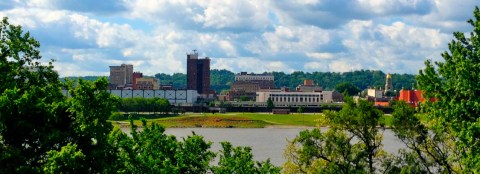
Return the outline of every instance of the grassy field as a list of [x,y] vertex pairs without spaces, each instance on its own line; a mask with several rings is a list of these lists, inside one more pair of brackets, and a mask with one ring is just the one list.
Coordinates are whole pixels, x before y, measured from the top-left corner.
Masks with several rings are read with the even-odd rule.
[[[193,113],[189,113],[189,114],[172,117],[149,119],[146,121],[149,123],[154,122],[168,128],[177,127],[198,127],[221,128],[262,128],[270,126],[287,127],[300,127],[305,126],[309,127],[320,126],[326,126],[318,124],[321,123],[323,117],[320,113],[312,114],[300,114],[296,113],[290,114],[281,114],[259,113],[235,113],[215,114],[207,113],[203,114]],[[383,120],[385,126],[389,127],[391,124],[392,116],[385,115]],[[135,119],[134,124],[137,125],[141,125],[141,121]],[[113,121],[113,123],[118,125],[119,122]]]

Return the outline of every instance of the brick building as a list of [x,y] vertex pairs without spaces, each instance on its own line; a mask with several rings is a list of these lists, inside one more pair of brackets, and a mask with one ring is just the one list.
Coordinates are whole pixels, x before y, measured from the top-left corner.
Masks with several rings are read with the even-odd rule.
[[231,101],[235,100],[239,100],[241,97],[245,97],[248,100],[255,100],[256,94],[256,92],[260,91],[262,89],[273,89],[274,87],[274,76],[271,74],[266,73],[260,74],[256,74],[252,73],[248,74],[247,72],[242,72],[240,73],[235,75],[235,81],[231,84],[229,92],[226,95],[226,99]]
[[207,96],[212,93],[210,89],[210,61],[209,57],[204,57],[206,58],[200,59],[198,57],[198,53],[194,49],[193,53],[187,54],[187,89],[190,90],[197,90],[200,95],[203,96]]
[[419,102],[423,102],[425,100],[422,96],[422,91],[418,90],[400,90],[400,94],[399,95],[398,100],[402,100],[411,105],[412,106],[417,107],[419,103]]
[[137,89],[137,78],[141,78],[143,77],[143,73],[139,72],[134,72],[132,76],[132,82],[134,91],[135,90]]
[[160,89],[160,87],[159,80],[155,78],[137,78],[136,81],[136,85],[135,85],[137,89],[142,90],[155,90]]

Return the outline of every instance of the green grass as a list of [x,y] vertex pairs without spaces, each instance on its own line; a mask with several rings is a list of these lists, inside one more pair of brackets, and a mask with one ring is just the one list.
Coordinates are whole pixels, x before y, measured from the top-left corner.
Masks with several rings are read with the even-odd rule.
[[[323,115],[319,113],[313,114],[301,114],[297,113],[287,114],[255,113],[229,113],[221,114],[217,113],[215,114],[207,113],[203,114],[193,113],[187,113],[189,114],[172,117],[150,119],[146,119],[148,123],[154,122],[168,128],[175,127],[199,127],[222,128],[262,128],[268,126],[307,126],[312,127],[317,126],[319,122],[323,119]],[[385,115],[382,122],[386,127],[390,127],[392,122],[393,117],[389,115]],[[134,124],[139,126],[142,124],[140,120],[134,120]]]

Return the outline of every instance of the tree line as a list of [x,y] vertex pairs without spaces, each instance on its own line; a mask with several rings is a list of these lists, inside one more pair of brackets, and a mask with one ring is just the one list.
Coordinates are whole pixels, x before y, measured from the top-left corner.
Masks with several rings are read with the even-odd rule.
[[[335,89],[336,85],[344,83],[350,83],[361,90],[369,88],[384,88],[386,75],[384,72],[376,70],[358,70],[350,72],[307,72],[297,71],[290,74],[282,72],[270,72],[274,75],[276,87],[287,87],[293,89],[300,84],[303,84],[303,80],[308,79],[314,80],[314,82],[328,90],[332,90]],[[211,82],[211,89],[220,93],[225,90],[229,90],[231,85],[234,81],[235,73],[225,69],[221,70],[216,69],[212,69],[210,78]],[[163,73],[157,73],[153,77],[160,79],[161,84],[171,84],[177,88],[186,88],[186,74],[182,73],[167,74]],[[400,74],[394,73],[392,74],[393,90],[408,89],[412,89],[416,82],[415,75],[409,74]],[[87,80],[94,81],[102,76],[86,76]],[[74,77],[76,80],[78,77]]]
[[[314,82],[328,90],[334,90],[336,85],[344,83],[349,83],[355,86],[361,90],[369,88],[384,88],[386,75],[384,72],[376,70],[357,70],[350,72],[307,72],[297,71],[290,74],[282,72],[270,72],[274,75],[276,87],[288,87],[291,89],[295,89],[299,84],[303,84],[303,81],[307,79],[314,80]],[[234,82],[235,73],[225,69],[221,70],[213,69],[211,72],[211,88],[219,93],[224,90],[230,89],[230,85]],[[392,74],[393,90],[408,89],[412,89],[414,84],[416,84],[415,75],[409,74],[400,74],[394,73]],[[182,73],[176,73],[172,75],[161,73],[154,76],[162,80],[160,81],[167,83],[172,82],[175,87],[185,87],[186,83],[186,75]]]

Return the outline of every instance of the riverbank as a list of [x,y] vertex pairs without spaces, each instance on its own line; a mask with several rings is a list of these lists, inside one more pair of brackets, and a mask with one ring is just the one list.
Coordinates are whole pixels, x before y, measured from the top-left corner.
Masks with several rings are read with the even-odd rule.
[[[208,113],[201,114],[197,113],[188,113],[188,114],[171,117],[147,119],[148,124],[154,122],[167,128],[304,128],[322,126],[327,126],[322,124],[324,119],[322,113],[304,113],[282,114],[260,113],[223,113],[225,114],[214,113],[216,114]],[[124,127],[129,127],[129,123],[127,119],[122,121],[111,121],[115,126]],[[385,114],[383,124],[387,127],[389,127],[391,122],[391,116]],[[134,124],[138,126],[142,125],[141,120],[134,120]]]

